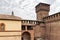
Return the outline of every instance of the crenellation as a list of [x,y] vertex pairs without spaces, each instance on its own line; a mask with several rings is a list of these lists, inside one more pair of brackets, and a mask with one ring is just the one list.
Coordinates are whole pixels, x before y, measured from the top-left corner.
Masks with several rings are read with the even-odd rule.
[[45,5],[40,3],[40,5],[36,7],[36,13],[40,11],[49,11],[50,10],[50,6],[47,6],[47,4]]
[[55,21],[60,19],[60,13],[56,13],[56,14],[51,15],[43,18],[46,22]]

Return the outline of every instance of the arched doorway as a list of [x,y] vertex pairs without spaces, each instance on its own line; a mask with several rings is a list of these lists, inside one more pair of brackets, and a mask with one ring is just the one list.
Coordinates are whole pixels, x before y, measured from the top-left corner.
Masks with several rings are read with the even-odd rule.
[[22,40],[31,40],[31,36],[29,32],[24,32],[22,35]]

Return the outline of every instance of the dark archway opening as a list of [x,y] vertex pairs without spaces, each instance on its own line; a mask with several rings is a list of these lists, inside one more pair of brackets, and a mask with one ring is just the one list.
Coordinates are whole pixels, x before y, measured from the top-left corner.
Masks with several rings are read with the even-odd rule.
[[22,35],[22,40],[31,40],[31,36],[29,32],[24,32]]

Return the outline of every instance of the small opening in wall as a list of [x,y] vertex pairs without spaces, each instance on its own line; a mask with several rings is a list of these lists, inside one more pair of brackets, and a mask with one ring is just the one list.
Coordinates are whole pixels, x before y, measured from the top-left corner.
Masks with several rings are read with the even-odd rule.
[[22,30],[25,30],[25,26],[23,24],[22,26]]
[[27,26],[27,30],[33,30],[32,26]]
[[1,22],[0,31],[5,31],[5,25],[6,24],[2,23]]

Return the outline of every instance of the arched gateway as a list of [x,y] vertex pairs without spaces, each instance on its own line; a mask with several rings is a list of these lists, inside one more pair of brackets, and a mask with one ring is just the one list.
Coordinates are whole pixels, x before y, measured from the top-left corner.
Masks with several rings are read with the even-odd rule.
[[31,40],[31,36],[29,32],[24,32],[22,35],[22,40]]

